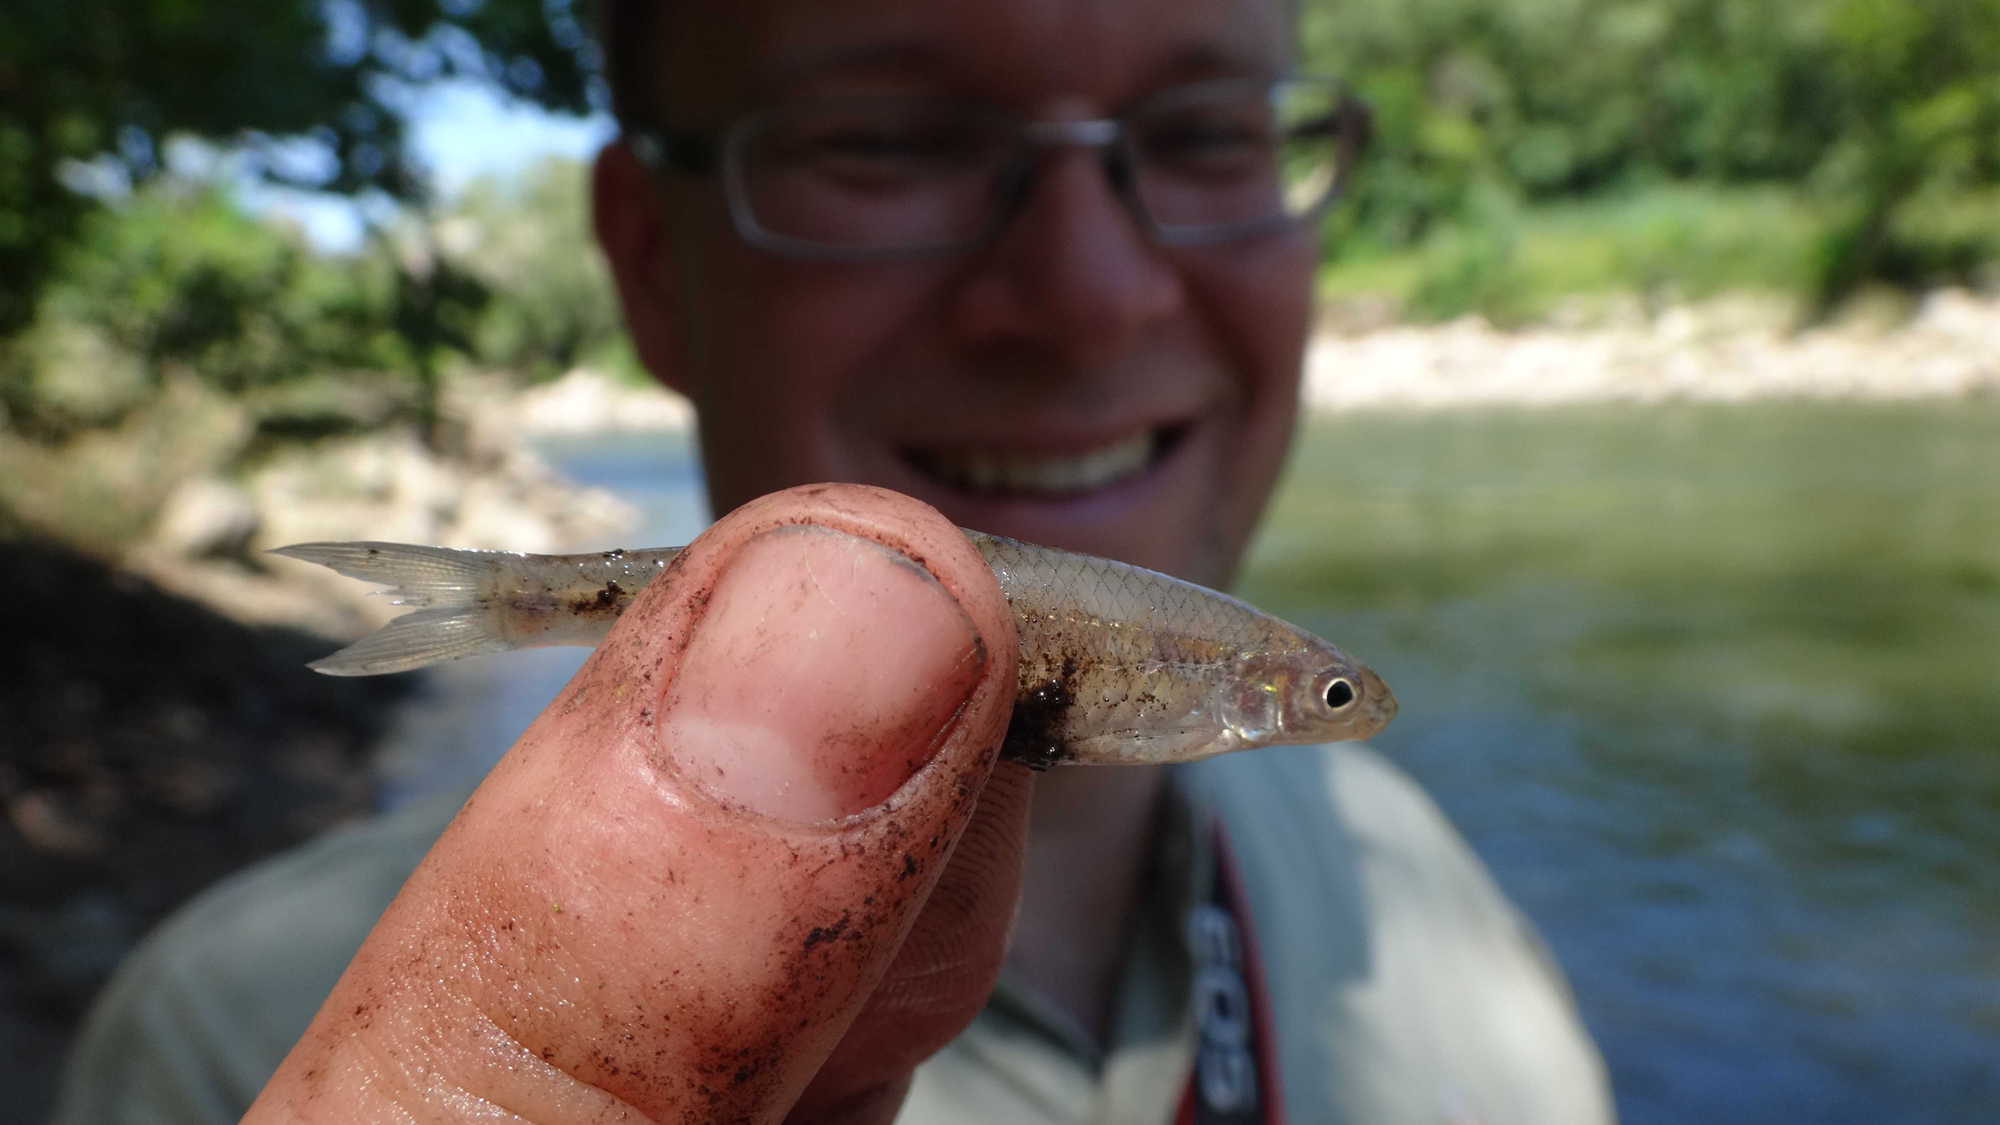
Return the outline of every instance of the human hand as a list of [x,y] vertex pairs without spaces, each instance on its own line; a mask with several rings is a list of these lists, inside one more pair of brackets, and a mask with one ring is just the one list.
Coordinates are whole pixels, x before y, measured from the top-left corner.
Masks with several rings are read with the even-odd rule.
[[886,1122],[895,1115],[913,1068],[969,1023],[993,987],[1018,891],[1031,775],[1017,765],[993,766],[1014,698],[1016,637],[1006,601],[976,551],[942,515],[905,496],[860,486],[817,486],[771,495],[723,518],[643,593],[574,679],[479,788],[395,900],[245,1121],[523,1119],[544,1125],[601,1120]]

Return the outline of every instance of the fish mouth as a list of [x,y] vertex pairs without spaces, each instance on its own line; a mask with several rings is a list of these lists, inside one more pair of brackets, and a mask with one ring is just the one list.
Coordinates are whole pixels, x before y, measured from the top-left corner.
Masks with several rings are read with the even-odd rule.
[[1155,426],[1114,440],[1083,448],[1058,451],[972,446],[945,449],[915,448],[903,450],[903,458],[912,469],[935,483],[966,493],[996,496],[1062,498],[1094,492],[1140,478],[1169,455],[1189,429],[1184,423]]
[[1400,706],[1394,694],[1382,678],[1367,666],[1356,666],[1360,684],[1361,712],[1356,718],[1357,731],[1351,737],[1362,740],[1371,737],[1388,726],[1398,714]]

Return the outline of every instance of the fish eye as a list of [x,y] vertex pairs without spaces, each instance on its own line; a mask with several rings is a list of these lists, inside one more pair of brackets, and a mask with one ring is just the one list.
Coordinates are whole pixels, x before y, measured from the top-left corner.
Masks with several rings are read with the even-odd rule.
[[1352,704],[1356,699],[1358,694],[1353,683],[1347,679],[1336,677],[1328,685],[1325,692],[1325,701],[1330,709],[1338,711]]

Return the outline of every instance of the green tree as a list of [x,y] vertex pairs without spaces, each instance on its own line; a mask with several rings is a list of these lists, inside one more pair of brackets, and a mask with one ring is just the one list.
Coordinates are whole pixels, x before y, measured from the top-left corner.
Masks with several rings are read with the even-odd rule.
[[1828,301],[1871,277],[1917,285],[1964,274],[1969,257],[1990,252],[1994,239],[1973,233],[1916,244],[1904,234],[1910,203],[1932,190],[1991,190],[2000,183],[2000,0],[1307,0],[1303,26],[1307,66],[1347,77],[1378,109],[1377,139],[1329,233],[1333,247],[1403,246],[1441,239],[1463,243],[1464,283],[1507,254],[1504,228],[1520,204],[1586,197],[1658,180],[1795,185],[1844,218],[1827,240],[1819,285]]
[[[452,76],[476,76],[554,109],[580,111],[602,102],[596,52],[572,0],[67,0],[0,5],[0,340],[16,332],[32,318],[37,294],[65,244],[97,201],[64,185],[63,171],[74,162],[99,161],[139,182],[158,174],[160,147],[173,134],[190,135],[240,147],[255,174],[347,194],[375,188],[405,201],[421,197],[424,179],[407,148],[393,101],[406,85]],[[317,159],[300,160],[297,147],[280,142],[302,137],[318,149]]]
[[439,441],[439,365],[443,351],[472,354],[477,320],[490,295],[485,285],[438,250],[432,224],[422,223],[402,251],[402,267],[397,271],[392,302],[391,322],[408,352],[407,370],[417,381],[416,422],[425,442],[435,447]]
[[0,406],[16,427],[55,438],[81,426],[113,424],[157,391],[167,371],[184,371],[231,395],[251,394],[298,380],[316,371],[397,368],[402,356],[392,325],[394,267],[383,255],[347,259],[319,257],[286,232],[243,214],[221,189],[163,181],[136,194],[126,205],[86,216],[43,287],[37,320],[0,359]]
[[1828,161],[1823,178],[1847,198],[1847,213],[1826,239],[1816,299],[1822,312],[1865,280],[1920,281],[1927,275],[1962,272],[1975,263],[1959,260],[1972,248],[1964,244],[1937,246],[1898,236],[1899,221],[1925,189],[2000,182],[2000,0],[1933,0],[1917,5],[1902,0],[1834,0],[1828,23],[1834,69],[1850,97],[1852,122]]
[[581,363],[614,366],[624,333],[618,303],[606,266],[589,232],[588,169],[573,160],[551,159],[538,164],[514,181],[480,180],[471,185],[439,223],[440,241],[455,244],[456,257],[491,290],[492,298],[477,327],[475,355],[484,364],[521,373],[529,379],[553,378]]

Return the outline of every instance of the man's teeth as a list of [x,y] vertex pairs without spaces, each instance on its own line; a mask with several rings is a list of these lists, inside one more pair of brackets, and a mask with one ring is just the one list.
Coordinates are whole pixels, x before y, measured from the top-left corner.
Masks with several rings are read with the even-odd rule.
[[1079,454],[1058,456],[986,451],[929,452],[919,458],[921,466],[948,484],[977,491],[1054,494],[1090,491],[1141,474],[1151,462],[1156,444],[1155,434],[1149,431],[1113,445]]

